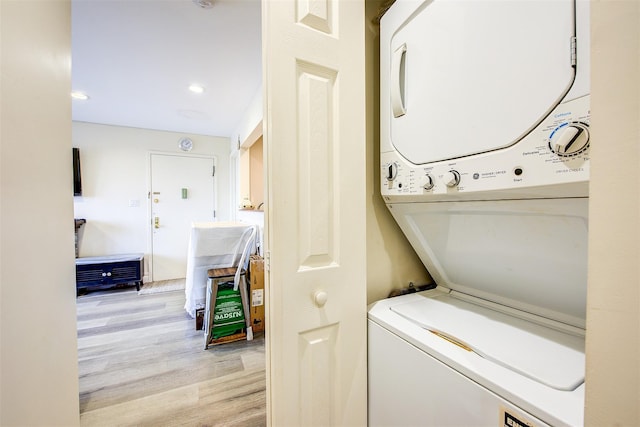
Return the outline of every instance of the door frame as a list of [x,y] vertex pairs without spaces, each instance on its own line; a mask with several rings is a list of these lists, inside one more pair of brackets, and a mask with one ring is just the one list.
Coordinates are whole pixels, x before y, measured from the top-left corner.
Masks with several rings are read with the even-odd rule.
[[[145,267],[147,272],[144,276],[148,277],[149,281],[153,281],[153,216],[152,193],[152,173],[151,164],[153,155],[163,155],[173,157],[182,157],[212,159],[213,165],[217,170],[218,162],[217,156],[212,154],[181,153],[156,150],[151,150],[147,152],[147,211],[147,249],[148,259]],[[213,206],[216,213],[214,220],[217,221],[218,213],[218,186],[217,173],[214,173],[213,180]]]

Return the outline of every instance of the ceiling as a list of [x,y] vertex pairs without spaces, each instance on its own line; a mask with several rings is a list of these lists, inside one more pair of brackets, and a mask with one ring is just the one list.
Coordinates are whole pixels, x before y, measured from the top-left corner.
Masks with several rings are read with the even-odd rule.
[[[72,0],[72,90],[85,92],[90,98],[85,101],[72,99],[72,120],[87,122],[215,136],[229,137],[238,126],[246,109],[261,87],[261,13],[260,0],[214,0],[212,8],[203,8],[191,0]],[[205,87],[205,92],[198,94],[189,91],[189,86],[195,83]]]

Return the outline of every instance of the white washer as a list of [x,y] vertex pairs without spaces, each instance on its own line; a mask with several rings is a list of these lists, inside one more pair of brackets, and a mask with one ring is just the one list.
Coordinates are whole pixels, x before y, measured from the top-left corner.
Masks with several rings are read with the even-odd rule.
[[386,12],[381,24],[381,188],[388,208],[438,285],[434,290],[378,301],[369,310],[369,425],[374,426],[507,426],[532,425],[574,426],[583,424],[584,390],[584,350],[587,268],[589,149],[589,5],[587,1],[485,0],[398,1]]

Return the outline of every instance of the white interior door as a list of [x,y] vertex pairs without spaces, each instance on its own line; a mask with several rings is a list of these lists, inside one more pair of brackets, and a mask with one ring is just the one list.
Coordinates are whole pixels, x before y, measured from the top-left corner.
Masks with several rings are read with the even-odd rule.
[[364,1],[263,1],[263,40],[265,64],[265,135],[267,182],[266,244],[268,299],[268,421],[272,426],[366,426],[366,354],[365,159]]
[[214,158],[208,157],[162,154],[152,153],[150,157],[151,185],[151,222],[152,237],[151,248],[151,272],[153,281],[166,280],[185,277],[188,244],[191,223],[195,221],[201,222],[214,220],[215,199],[214,194]]

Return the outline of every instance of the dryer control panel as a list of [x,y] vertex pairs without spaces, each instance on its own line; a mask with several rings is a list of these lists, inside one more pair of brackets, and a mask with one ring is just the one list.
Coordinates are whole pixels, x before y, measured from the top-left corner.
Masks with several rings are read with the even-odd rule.
[[449,160],[420,165],[412,164],[395,151],[381,152],[381,192],[386,202],[396,201],[430,201],[459,199],[463,200],[529,197],[584,197],[588,195],[590,134],[589,130],[590,110],[590,96],[586,96],[560,104],[534,129],[518,142],[506,148]]

